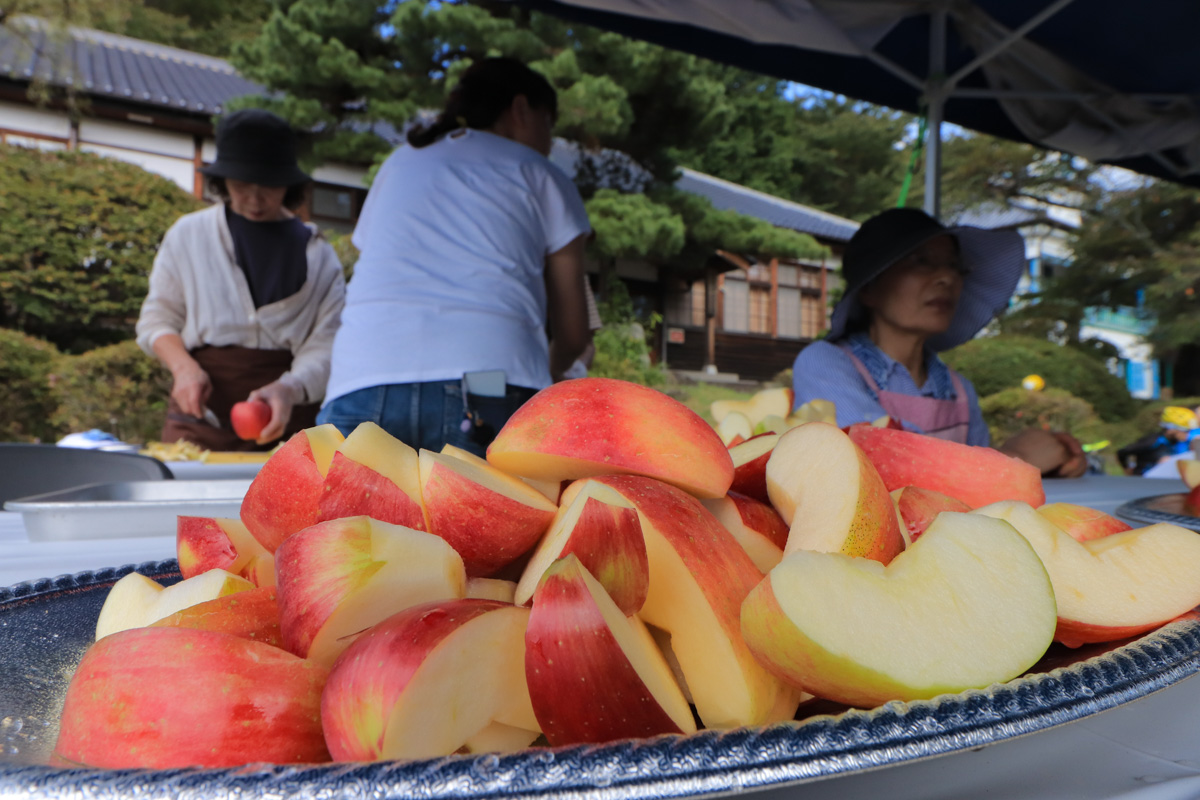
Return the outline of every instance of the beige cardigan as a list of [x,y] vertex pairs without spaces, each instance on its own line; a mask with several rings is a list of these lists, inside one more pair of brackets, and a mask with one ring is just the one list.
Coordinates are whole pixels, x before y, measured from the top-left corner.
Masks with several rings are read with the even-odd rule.
[[152,357],[154,340],[167,333],[178,333],[189,351],[203,345],[288,350],[293,354],[292,367],[279,380],[303,391],[303,402],[316,402],[323,398],[329,374],[331,348],[344,302],[345,286],[341,264],[331,245],[310,225],[314,232],[307,248],[307,279],[298,293],[256,310],[243,272],[235,262],[233,244],[221,203],[181,217],[166,233],[156,256],[136,329],[138,345]]

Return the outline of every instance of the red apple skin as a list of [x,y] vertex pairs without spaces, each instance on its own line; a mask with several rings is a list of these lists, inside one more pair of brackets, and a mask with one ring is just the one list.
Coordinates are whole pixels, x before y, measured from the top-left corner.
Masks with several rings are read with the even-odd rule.
[[896,491],[895,500],[901,521],[907,530],[909,542],[916,541],[942,511],[965,512],[972,510],[967,504],[956,498],[934,490],[913,486],[908,486]]
[[786,546],[789,530],[788,526],[769,503],[731,490],[727,496],[735,505],[746,527],[759,533],[782,549]]
[[1036,508],[1045,503],[1045,495],[1039,470],[1030,464],[987,447],[975,447],[897,429],[876,427],[867,424],[849,426],[848,435],[864,452],[876,468],[889,492],[908,486],[916,486],[937,491],[959,499],[973,509],[1004,500],[1019,500]]
[[1066,532],[1078,541],[1082,542],[1130,530],[1132,527],[1115,517],[1104,512],[1081,505],[1066,503],[1050,503],[1037,508],[1038,513]]
[[[769,450],[745,463],[739,464],[734,445],[730,448],[735,467],[733,480],[730,486],[730,491],[742,494],[760,501],[769,505],[770,501],[766,481],[766,466],[771,454]],[[773,437],[773,442],[778,442],[779,434],[773,433],[763,433],[744,441],[748,442]]]
[[1109,642],[1135,637],[1158,628],[1172,620],[1163,620],[1142,625],[1122,626],[1103,626],[1084,623],[1059,617],[1055,632],[1054,640],[1070,648],[1077,648],[1086,644]]
[[390,479],[371,468],[347,457],[342,452],[336,452],[324,482],[324,491],[319,503],[320,521],[363,515],[379,520],[422,531],[427,530],[424,511],[419,501],[413,499]]
[[584,743],[599,743],[620,739],[683,732],[658,703],[621,649],[582,578],[583,568],[577,558],[570,556],[555,561],[544,575],[536,591],[526,633],[526,678],[536,717],[550,746]]
[[283,647],[276,591],[273,586],[238,592],[194,605],[153,623],[152,626],[193,628],[229,634],[281,648]]
[[267,460],[250,485],[241,505],[241,519],[251,533],[269,552],[274,553],[287,537],[320,521],[320,501],[324,494],[324,476],[317,465],[306,433],[303,429],[294,435]]
[[227,533],[214,518],[181,515],[177,519],[177,558],[181,576],[186,579],[215,568],[229,571],[236,560],[238,555]]
[[[480,599],[461,599],[429,603],[403,610],[374,626],[345,650],[334,664],[321,703],[321,719],[329,749],[334,759],[358,761],[377,760],[381,757],[390,710],[431,651],[444,639],[466,623],[493,610],[510,606],[503,602]],[[387,669],[353,668],[357,664],[387,664]],[[365,742],[355,733],[369,730],[375,737]]]
[[177,627],[148,627],[122,631],[99,640],[85,654],[67,689],[55,753],[59,758],[90,767],[160,769],[187,767],[230,767],[256,762],[301,764],[330,760],[320,723],[320,697],[328,675],[326,669],[267,644],[217,632]]
[[250,400],[236,403],[232,406],[230,414],[231,424],[236,435],[243,440],[254,441],[258,439],[262,431],[270,422],[272,415],[271,407],[265,402],[261,400]]

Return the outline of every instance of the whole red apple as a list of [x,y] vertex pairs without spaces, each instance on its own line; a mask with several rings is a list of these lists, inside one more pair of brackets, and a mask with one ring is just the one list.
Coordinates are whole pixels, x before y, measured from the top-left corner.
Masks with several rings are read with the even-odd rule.
[[272,414],[270,406],[262,400],[251,400],[239,402],[233,405],[230,413],[231,423],[234,431],[239,438],[252,441],[257,440],[261,432],[271,420]]

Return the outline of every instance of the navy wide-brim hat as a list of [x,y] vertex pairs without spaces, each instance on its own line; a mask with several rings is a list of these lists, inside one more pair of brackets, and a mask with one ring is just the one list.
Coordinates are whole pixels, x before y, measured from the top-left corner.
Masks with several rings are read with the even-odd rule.
[[865,221],[849,242],[843,255],[842,272],[846,291],[834,309],[828,340],[842,338],[853,324],[865,320],[866,308],[857,300],[860,290],[891,266],[930,239],[943,235],[952,235],[957,241],[964,270],[963,287],[953,320],[946,331],[930,338],[926,344],[937,353],[950,349],[971,339],[1007,306],[1026,264],[1023,238],[1016,231],[944,226],[921,210],[894,207]]
[[299,168],[296,155],[296,135],[288,122],[273,113],[259,109],[244,109],[230,114],[219,122],[216,133],[217,159],[213,164],[201,168],[200,172],[207,176],[238,180],[265,186],[284,187],[307,183],[311,178]]

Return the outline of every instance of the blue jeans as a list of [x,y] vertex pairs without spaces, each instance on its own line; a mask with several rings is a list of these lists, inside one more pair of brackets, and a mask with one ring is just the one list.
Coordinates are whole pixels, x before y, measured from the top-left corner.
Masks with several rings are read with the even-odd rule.
[[465,411],[461,380],[450,380],[369,387],[335,398],[323,407],[317,417],[317,424],[333,424],[345,435],[349,435],[360,422],[373,421],[393,436],[416,449],[427,449],[438,453],[445,444],[451,444],[482,457],[495,434],[518,408],[534,394],[536,390],[509,385],[505,397],[468,396],[469,406],[475,415],[486,422],[485,426],[464,425]]

